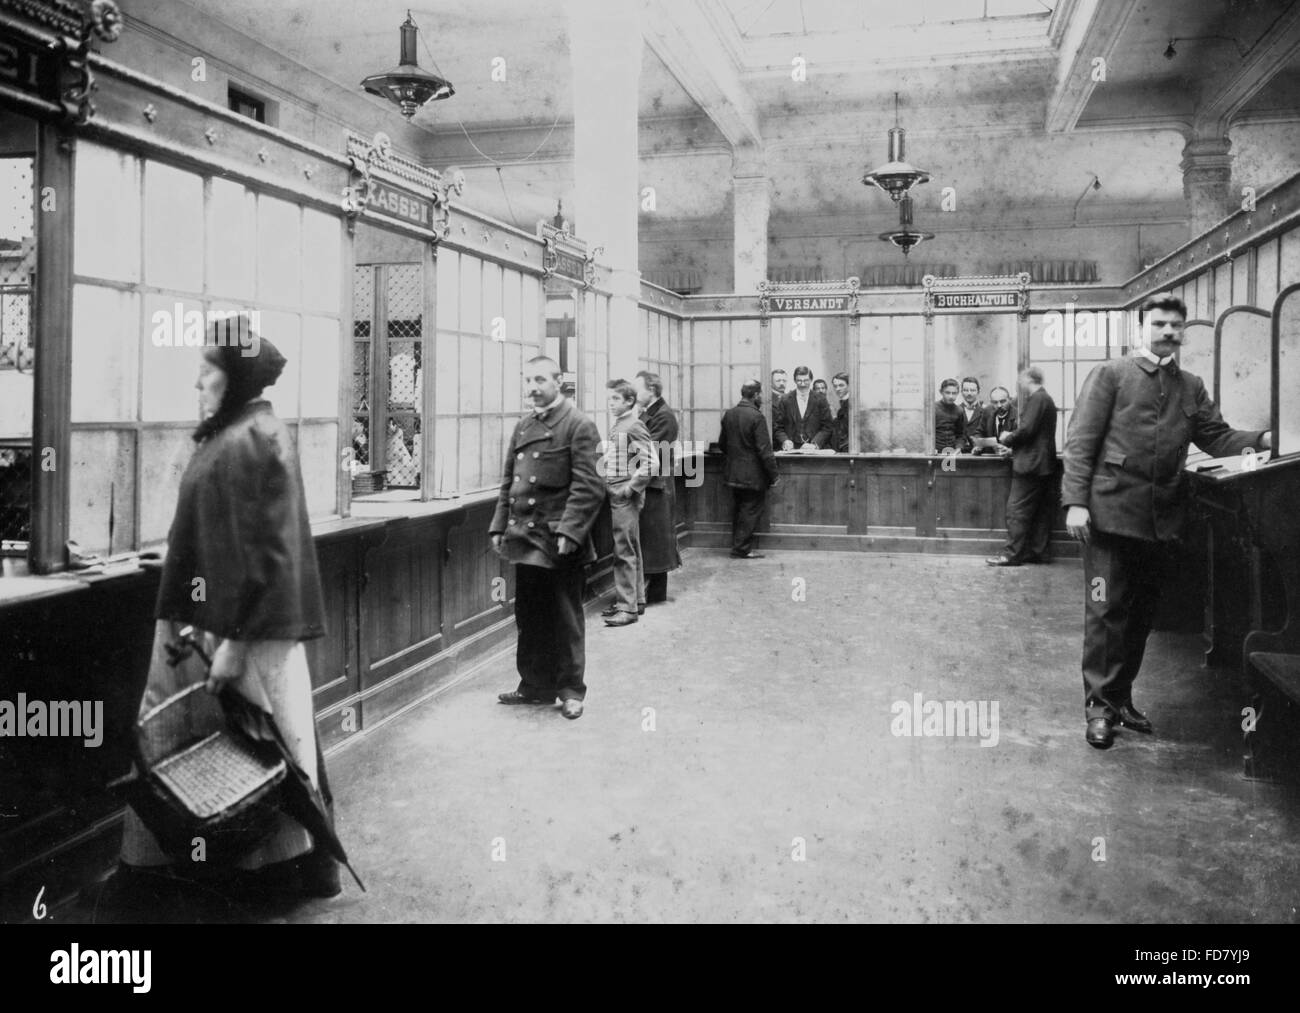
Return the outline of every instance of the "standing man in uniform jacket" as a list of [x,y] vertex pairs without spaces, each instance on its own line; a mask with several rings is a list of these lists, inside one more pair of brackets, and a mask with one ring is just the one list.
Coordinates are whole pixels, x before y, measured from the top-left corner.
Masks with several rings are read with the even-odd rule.
[[590,532],[605,496],[605,483],[598,470],[599,433],[594,423],[561,394],[559,383],[562,373],[556,361],[540,355],[525,364],[525,389],[533,404],[532,412],[517,424],[510,440],[498,502],[489,530],[493,549],[516,566],[516,604],[518,689],[498,696],[501,704],[553,704],[557,695],[562,699],[565,718],[581,717],[585,695],[585,630],[582,603],[585,563],[596,560]]
[[663,385],[660,375],[644,370],[637,373],[634,382],[642,420],[648,431],[660,464],[658,471],[650,481],[640,519],[641,542],[646,583],[645,600],[647,606],[667,601],[667,573],[681,566],[676,535],[674,466],[670,449],[678,438],[678,422],[675,414],[662,397]]
[[812,382],[812,372],[807,366],[799,366],[794,371],[795,391],[786,395],[775,408],[773,442],[783,450],[796,450],[809,443],[823,449],[829,443],[832,433],[832,417],[826,397],[811,390]]
[[741,387],[741,399],[737,405],[724,413],[718,443],[724,456],[724,482],[731,488],[733,496],[731,557],[736,558],[762,558],[753,549],[756,528],[765,504],[767,489],[777,484],[779,475],[764,416],[761,411],[761,382],[752,380]]
[[1152,730],[1151,722],[1134,706],[1131,695],[1169,560],[1169,547],[1180,534],[1185,512],[1181,484],[1189,443],[1214,456],[1237,455],[1247,448],[1270,448],[1270,433],[1238,431],[1227,426],[1200,378],[1180,369],[1173,356],[1183,342],[1186,306],[1170,292],[1150,296],[1139,310],[1144,346],[1123,358],[1108,360],[1094,368],[1079,394],[1067,438],[1062,503],[1068,507],[1066,523],[1071,535],[1084,543],[1085,615],[1082,664],[1088,744],[1104,750],[1112,744],[1115,723],[1144,733]]
[[1019,388],[1025,399],[1025,409],[1018,428],[1003,430],[997,437],[1000,443],[1012,450],[1012,482],[1006,508],[1008,541],[1001,555],[985,560],[990,566],[1018,566],[1025,562],[1046,563],[1052,521],[1057,505],[1053,494],[1057,464],[1056,441],[1057,411],[1054,401],[1042,386],[1043,373],[1038,367],[1029,367],[1019,375]]

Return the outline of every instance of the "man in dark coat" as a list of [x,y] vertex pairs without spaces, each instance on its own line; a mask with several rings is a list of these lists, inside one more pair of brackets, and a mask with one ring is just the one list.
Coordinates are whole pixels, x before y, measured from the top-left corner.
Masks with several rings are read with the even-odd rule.
[[[1010,392],[1004,387],[998,386],[990,390],[990,402],[984,416],[985,429],[983,435],[990,438],[999,439],[1003,433],[1015,429],[1018,423],[1018,415],[1015,403],[1011,399]],[[1003,445],[995,450],[975,447],[974,453],[1010,453],[1009,448]]]
[[583,607],[584,563],[596,560],[590,533],[605,496],[605,483],[598,470],[600,436],[594,423],[561,394],[559,383],[563,373],[555,361],[541,355],[528,361],[524,381],[533,411],[515,426],[506,456],[502,486],[489,530],[493,549],[516,566],[515,620],[518,629],[517,660],[520,682],[516,690],[497,697],[504,704],[553,704],[558,693],[566,719],[581,717],[585,695],[585,631]]
[[812,382],[812,372],[807,366],[799,366],[793,372],[796,390],[786,395],[775,408],[773,444],[777,447],[786,451],[799,449],[806,444],[812,444],[819,448],[827,447],[832,435],[832,416],[825,397],[811,390]]
[[841,372],[834,375],[831,382],[838,399],[838,407],[833,422],[833,440],[832,445],[836,453],[849,453],[849,431],[851,420],[850,387],[848,372]]
[[724,456],[724,481],[731,489],[733,497],[731,554],[733,558],[762,558],[753,549],[756,529],[765,504],[767,489],[776,485],[779,479],[776,461],[768,434],[766,421],[761,411],[761,383],[755,379],[742,386],[740,403],[724,413],[718,443]]
[[940,385],[940,400],[934,403],[934,426],[936,454],[960,453],[965,441],[965,414],[957,404],[959,386],[955,378],[945,378]]
[[1181,484],[1189,443],[1214,456],[1239,455],[1245,448],[1269,448],[1271,434],[1230,429],[1209,396],[1201,379],[1180,369],[1173,356],[1183,342],[1186,306],[1170,292],[1148,297],[1139,310],[1143,346],[1127,356],[1096,365],[1080,391],[1067,436],[1062,502],[1068,508],[1066,524],[1071,535],[1084,543],[1085,615],[1082,664],[1088,744],[1103,749],[1112,745],[1114,724],[1150,733],[1152,724],[1134,705],[1131,697],[1169,560],[1168,549],[1180,533],[1185,513]]
[[1000,443],[1012,450],[1012,482],[1006,508],[1008,541],[1001,555],[986,560],[991,566],[1018,566],[1025,562],[1039,563],[1048,561],[1048,547],[1052,522],[1056,508],[1054,492],[1057,463],[1056,442],[1057,410],[1054,401],[1042,386],[1043,373],[1038,367],[1029,367],[1020,374],[1019,385],[1025,400],[1024,413],[1018,428],[1004,430],[998,437]]
[[675,414],[662,397],[663,385],[660,375],[644,370],[637,373],[634,382],[642,421],[648,430],[660,464],[658,472],[650,481],[640,519],[641,542],[646,583],[646,605],[662,603],[667,600],[667,573],[681,566],[676,534],[674,465],[672,447],[678,437],[678,422]]

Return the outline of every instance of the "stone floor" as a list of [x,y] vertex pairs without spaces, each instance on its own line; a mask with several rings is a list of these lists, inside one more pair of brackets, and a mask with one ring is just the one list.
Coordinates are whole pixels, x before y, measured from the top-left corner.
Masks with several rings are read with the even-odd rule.
[[[1108,753],[1085,745],[1079,664],[1083,579],[1078,561],[997,571],[970,557],[774,552],[761,561],[733,561],[720,551],[694,550],[671,580],[671,602],[651,609],[636,626],[611,630],[589,613],[587,714],[571,723],[554,708],[502,708],[494,695],[516,685],[509,656],[330,758],[341,834],[370,892],[347,881],[339,898],[257,911],[221,903],[181,902],[159,916],[172,920],[335,922],[514,921],[1295,922],[1300,901],[1300,803],[1292,789],[1241,778],[1240,693],[1235,675],[1202,669],[1197,636],[1155,633],[1135,697],[1157,726],[1154,737],[1122,731]],[[918,692],[924,700],[996,703],[996,735],[897,735]],[[104,917],[81,907],[72,920]]]

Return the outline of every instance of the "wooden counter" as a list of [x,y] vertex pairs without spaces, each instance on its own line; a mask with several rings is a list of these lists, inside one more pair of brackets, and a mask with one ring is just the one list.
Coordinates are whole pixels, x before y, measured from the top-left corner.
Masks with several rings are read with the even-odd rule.
[[[1011,475],[1009,459],[990,456],[958,455],[953,457],[913,454],[814,455],[777,454],[781,483],[769,492],[767,514],[760,527],[762,547],[828,549],[859,551],[911,551],[993,555],[1001,550],[1006,541],[1005,510]],[[687,519],[691,528],[690,545],[724,547],[730,544],[731,492],[721,480],[722,455],[706,454],[701,486],[687,490]],[[1057,510],[1050,551],[1058,557],[1078,557],[1080,548],[1065,531],[1063,510]]]

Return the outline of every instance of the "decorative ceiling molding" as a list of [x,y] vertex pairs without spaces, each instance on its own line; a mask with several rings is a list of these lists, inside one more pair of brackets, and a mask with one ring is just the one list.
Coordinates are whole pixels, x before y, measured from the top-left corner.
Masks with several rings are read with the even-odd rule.
[[727,19],[717,8],[717,0],[703,0],[699,3],[674,3],[669,0],[645,0],[642,11],[642,26],[645,40],[687,93],[713,121],[732,146],[762,148],[762,136],[757,106],[742,81],[734,56],[722,39],[720,27]]
[[1197,137],[1219,137],[1226,133],[1234,115],[1300,52],[1300,4],[1293,3],[1238,65],[1222,78],[1205,82],[1202,93],[1206,98],[1197,110],[1193,125],[1193,134]]
[[1061,133],[1073,130],[1099,82],[1095,78],[1093,61],[1100,57],[1109,62],[1120,39],[1139,5],[1139,0],[1078,0],[1067,14],[1068,20],[1061,28],[1059,56],[1055,86],[1047,107],[1045,129],[1050,133]]

